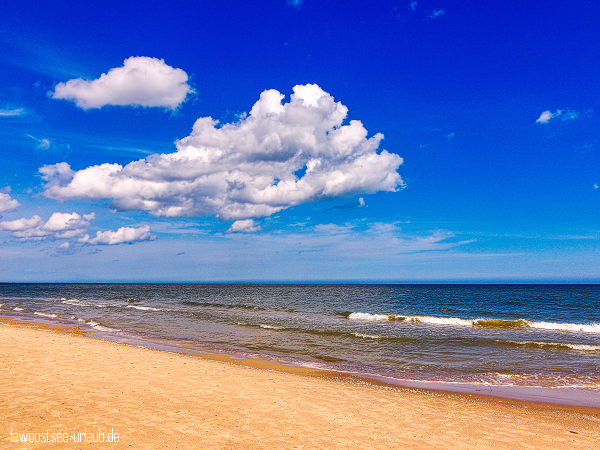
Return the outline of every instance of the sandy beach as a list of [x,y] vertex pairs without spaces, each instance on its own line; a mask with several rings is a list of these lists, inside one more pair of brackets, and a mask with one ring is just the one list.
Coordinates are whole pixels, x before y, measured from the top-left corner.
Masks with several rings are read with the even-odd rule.
[[[104,447],[169,448],[216,447],[237,448],[392,447],[415,448],[597,448],[600,444],[600,410],[531,403],[473,396],[402,389],[392,389],[352,382],[263,369],[118,344],[90,338],[76,329],[35,325],[4,319],[0,324],[0,446],[11,448],[11,433],[67,433],[70,440],[66,447],[81,447],[87,444],[73,442],[74,433],[100,429],[106,440],[111,430],[119,435],[119,442],[103,443]],[[12,445],[21,449],[22,443]]]

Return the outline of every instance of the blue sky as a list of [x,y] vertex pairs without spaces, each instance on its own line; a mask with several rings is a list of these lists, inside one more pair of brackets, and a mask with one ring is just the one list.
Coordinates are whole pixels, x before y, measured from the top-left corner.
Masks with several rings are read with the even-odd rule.
[[10,2],[0,19],[0,279],[6,281],[228,281],[259,280],[468,281],[600,281],[600,64],[600,6],[593,2],[503,2],[409,1],[353,2],[275,0],[267,2]]

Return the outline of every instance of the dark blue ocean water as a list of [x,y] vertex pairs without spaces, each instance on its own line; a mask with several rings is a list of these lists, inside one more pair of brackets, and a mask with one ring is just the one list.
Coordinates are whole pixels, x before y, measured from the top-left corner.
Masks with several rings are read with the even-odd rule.
[[216,352],[274,360],[291,364],[387,377],[399,380],[427,380],[514,386],[573,387],[600,390],[600,285],[344,285],[136,284],[0,284],[1,314],[5,317],[79,325],[104,337],[145,345],[160,345],[185,351]]

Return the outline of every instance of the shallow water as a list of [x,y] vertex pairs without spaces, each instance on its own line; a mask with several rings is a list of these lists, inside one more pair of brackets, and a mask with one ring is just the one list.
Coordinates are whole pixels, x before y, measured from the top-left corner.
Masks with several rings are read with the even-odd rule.
[[31,320],[82,324],[102,332],[105,337],[147,345],[161,345],[186,351],[213,352],[275,360],[285,363],[362,374],[410,383],[428,381],[490,386],[521,386],[548,388],[568,387],[600,392],[600,285],[346,285],[132,284],[0,284],[0,302],[3,316]]

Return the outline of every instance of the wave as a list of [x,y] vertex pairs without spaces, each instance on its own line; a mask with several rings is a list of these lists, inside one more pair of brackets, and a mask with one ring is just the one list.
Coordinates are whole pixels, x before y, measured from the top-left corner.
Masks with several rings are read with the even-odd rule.
[[331,330],[312,328],[290,327],[278,326],[266,324],[257,324],[245,322],[237,322],[237,325],[249,327],[268,329],[279,331],[284,331],[301,333],[319,336],[337,337],[346,338],[375,339],[379,339],[389,341],[394,341],[412,343],[421,342],[421,340],[416,338],[403,337],[399,336],[383,336],[340,330]]
[[267,308],[259,306],[238,303],[236,304],[231,304],[211,302],[207,302],[191,301],[187,300],[180,303],[185,306],[202,307],[216,308],[225,309],[241,309],[259,311],[281,311],[293,313],[299,312],[295,309],[291,308]]
[[543,349],[550,349],[589,352],[600,352],[600,345],[584,344],[579,344],[556,342],[532,341],[524,341],[502,340],[494,340],[495,343],[502,345],[523,347]]
[[284,327],[271,325],[265,324],[258,324],[259,327],[265,329],[281,330],[285,329]]
[[163,309],[156,308],[145,306],[141,306],[129,304],[129,305],[126,306],[126,308],[131,308],[139,310],[148,311],[166,311]]
[[18,307],[14,307],[13,310],[16,311],[25,311],[25,309],[23,308]]
[[383,336],[375,335],[359,333],[352,333],[354,336],[365,339],[384,339],[387,337]]
[[117,330],[105,326],[98,322],[91,320],[87,321],[85,321],[86,324],[95,329],[99,331],[112,332],[117,331]]
[[93,328],[99,331],[108,332],[113,332],[120,331],[106,326],[101,323],[94,320],[87,320],[79,318],[76,320],[81,323],[84,323],[92,328]]
[[418,323],[428,324],[454,326],[464,326],[482,328],[500,328],[504,329],[509,328],[515,329],[522,328],[529,328],[570,332],[600,333],[600,323],[583,324],[579,323],[562,323],[556,322],[534,321],[525,319],[509,320],[480,318],[472,319],[468,319],[448,317],[422,316],[414,316],[394,314],[375,314],[360,312],[348,312],[343,315],[350,320],[401,322],[420,324]]
[[182,301],[180,304],[188,306],[209,307],[231,309],[239,309],[262,310],[267,310],[264,308],[258,307],[258,306],[242,304],[227,304],[211,302],[186,301],[185,301]]
[[35,311],[33,314],[35,315],[47,317],[52,318],[57,318],[58,316],[57,314],[47,313]]

